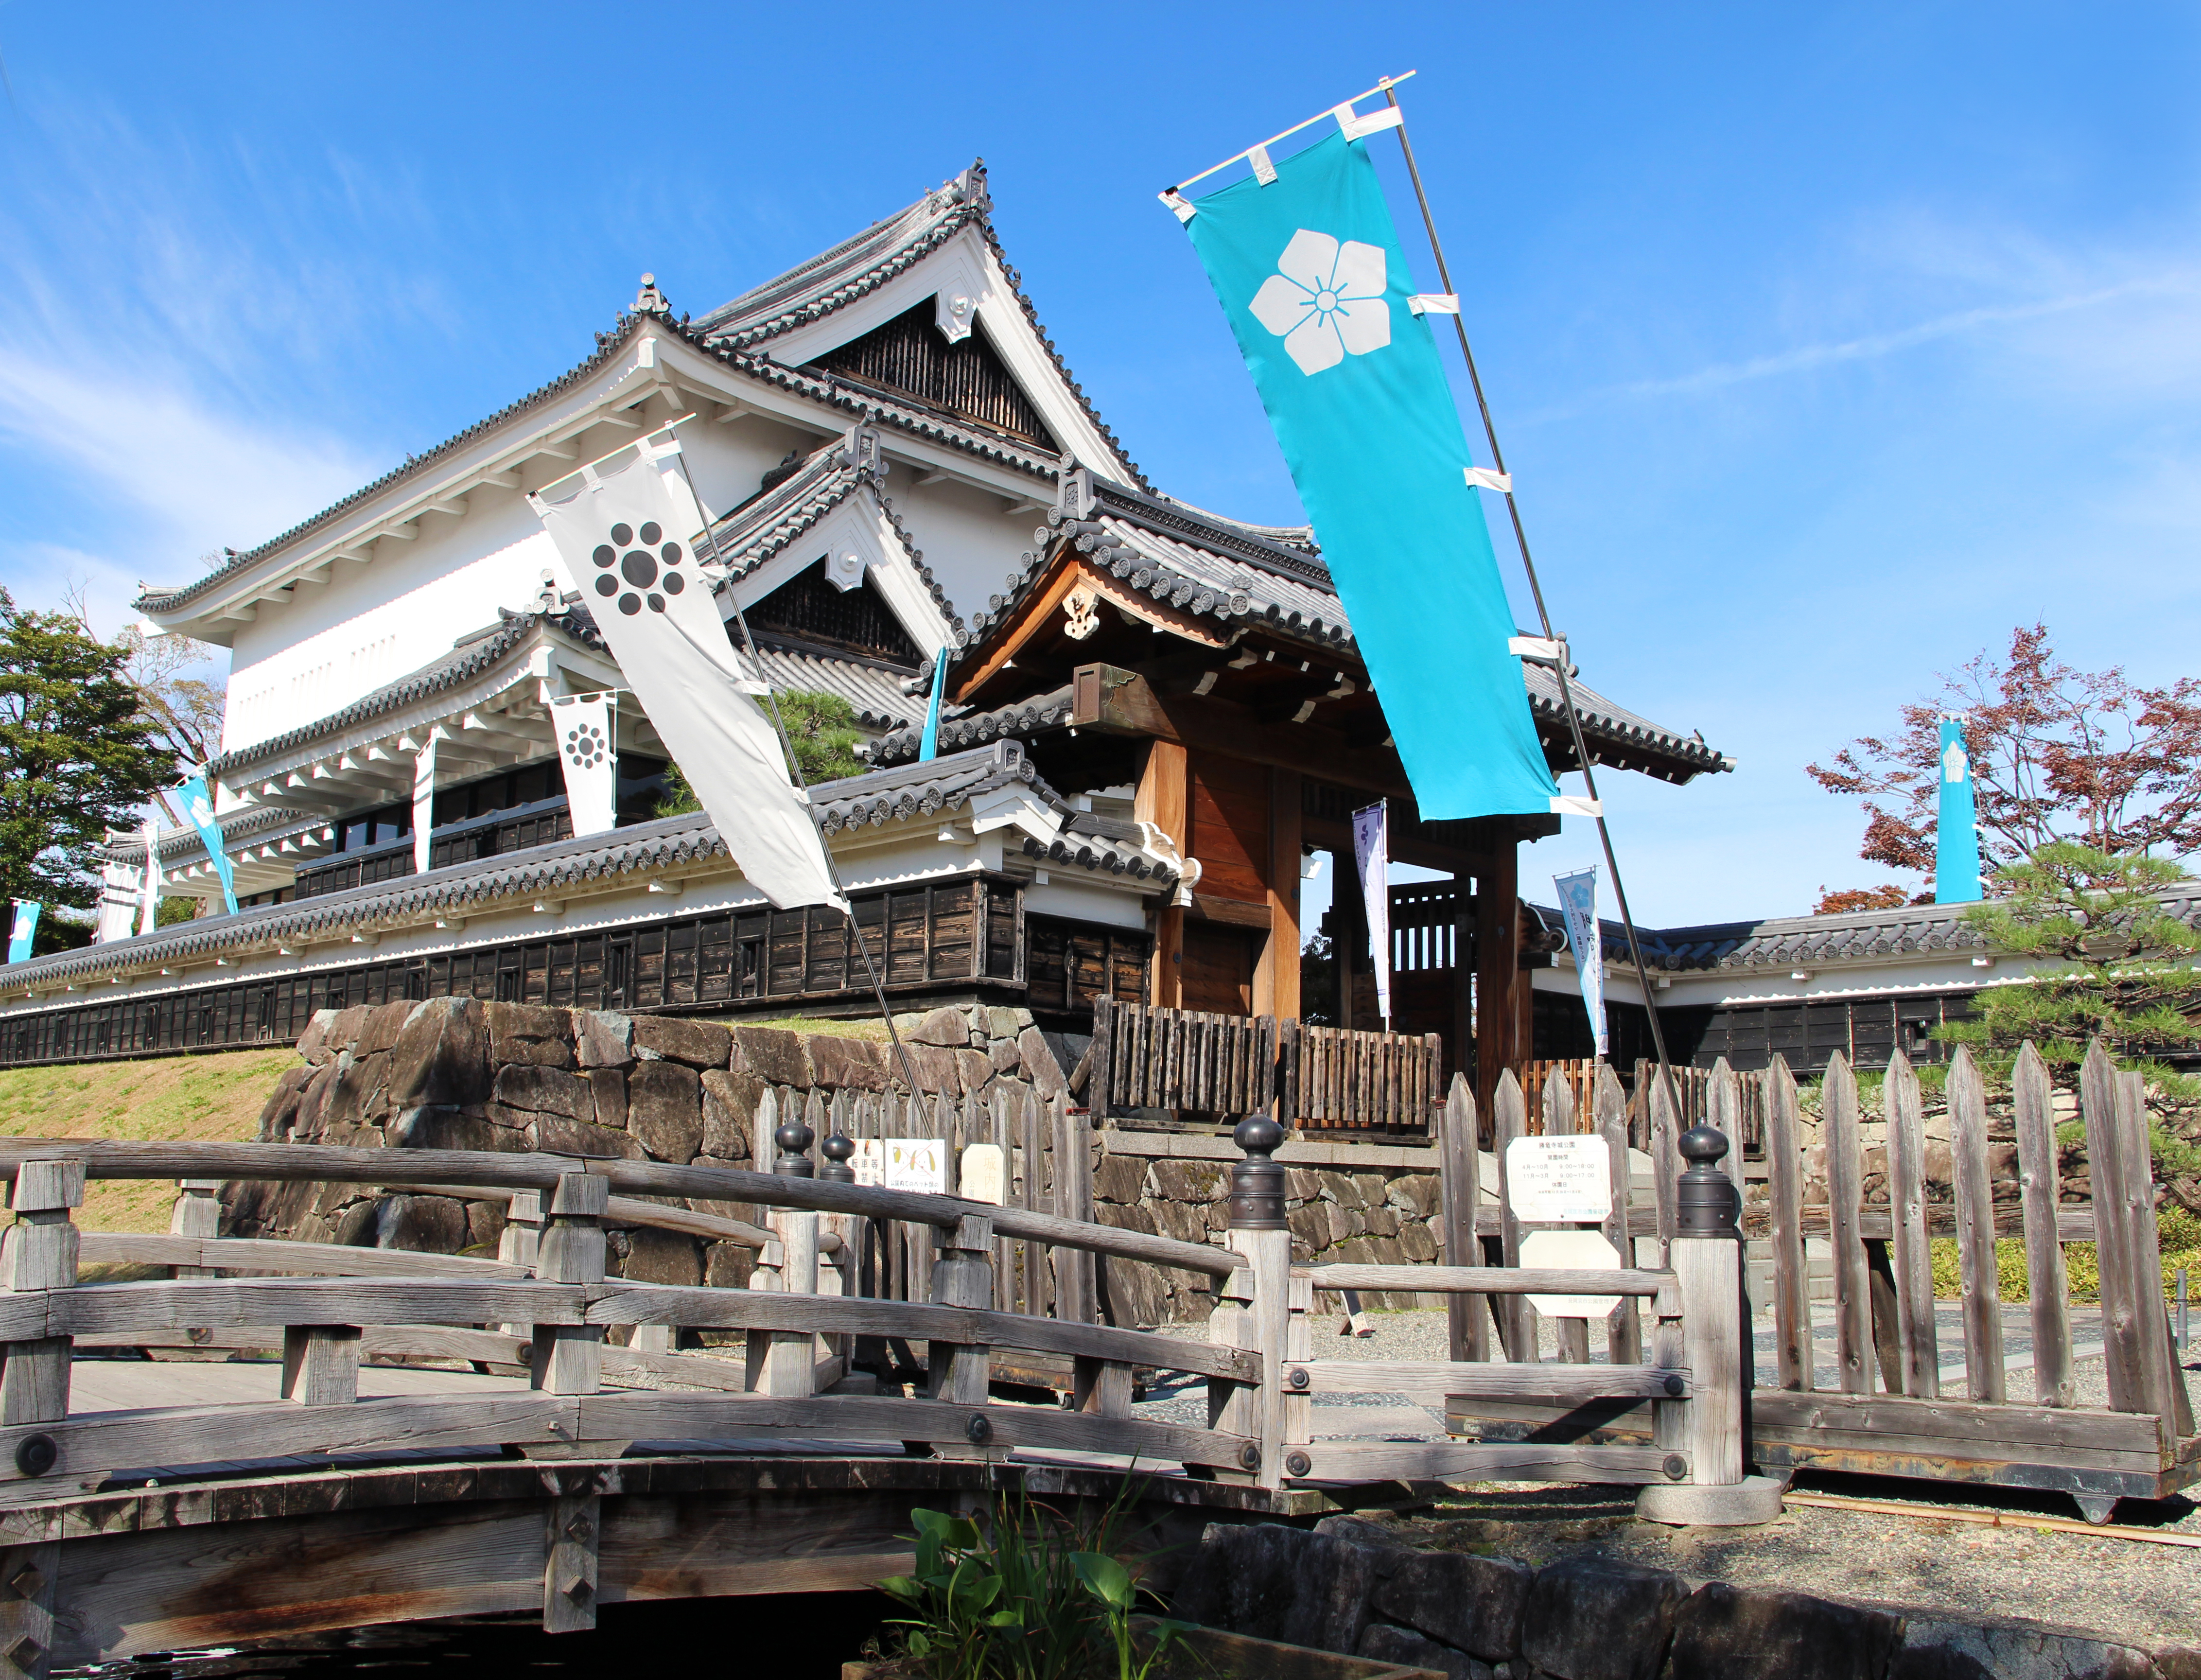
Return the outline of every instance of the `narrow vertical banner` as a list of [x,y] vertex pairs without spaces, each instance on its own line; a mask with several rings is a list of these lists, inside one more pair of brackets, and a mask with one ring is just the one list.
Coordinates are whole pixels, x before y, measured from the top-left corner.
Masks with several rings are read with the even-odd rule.
[[141,937],[153,932],[156,929],[161,894],[161,872],[158,850],[159,825],[150,817],[144,825],[141,832],[146,852],[143,888],[136,931]]
[[936,756],[938,732],[949,650],[943,646],[938,651],[936,660],[934,678],[920,744],[919,761],[930,761]]
[[1974,778],[1960,716],[1944,716],[1940,723],[1939,794],[1934,896],[1936,903],[1965,903],[1981,901],[1983,893]]
[[778,908],[827,903],[846,910],[806,792],[795,784],[777,727],[757,701],[771,690],[731,647],[708,580],[691,549],[699,515],[678,471],[678,443],[660,432],[590,464],[527,498],[585,596],[624,681],[664,742],[744,877]]
[[1570,949],[1576,960],[1582,997],[1594,1036],[1596,1056],[1602,1060],[1610,1054],[1608,1026],[1604,999],[1601,930],[1596,910],[1597,868],[1594,866],[1581,871],[1552,878],[1567,929]]
[[1268,413],[1366,664],[1424,820],[1552,812],[1558,790],[1535,731],[1519,660],[1507,646],[1517,632],[1478,497],[1478,479],[1433,335],[1423,314],[1365,141],[1341,130],[1253,178],[1175,204],[1224,311]]
[[235,913],[238,908],[234,888],[232,864],[226,850],[226,839],[215,817],[213,802],[203,773],[184,781],[179,790],[188,814],[208,852],[209,861],[220,879],[227,913]]
[[1359,873],[1377,993],[1378,1010],[1388,1031],[1391,1018],[1392,964],[1388,872],[1388,800],[1352,813],[1355,857]]
[[613,691],[552,699],[553,731],[557,739],[574,833],[577,837],[611,831],[616,825],[616,759],[613,709]]
[[30,959],[36,930],[43,906],[39,902],[17,900],[13,904],[7,961],[12,965]]
[[[102,890],[97,906],[93,936],[94,943],[109,943],[131,937],[143,885],[143,864],[109,859],[102,865]],[[111,843],[121,837],[110,830],[108,837]]]

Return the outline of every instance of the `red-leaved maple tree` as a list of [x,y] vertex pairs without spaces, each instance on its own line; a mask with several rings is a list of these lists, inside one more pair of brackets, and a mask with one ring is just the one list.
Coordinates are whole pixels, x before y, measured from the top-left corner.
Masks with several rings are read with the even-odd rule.
[[1903,708],[1899,734],[1858,738],[1808,772],[1827,790],[1861,799],[1868,820],[1859,855],[1870,861],[1931,878],[1934,865],[1940,717],[1960,713],[1975,779],[1983,864],[1991,870],[2022,861],[2051,841],[2073,841],[2115,855],[2180,858],[2201,849],[2201,679],[2186,677],[2164,688],[2135,685],[2119,667],[2098,673],[2081,672],[2057,660],[2044,624],[2014,629],[2005,660],[1984,651],[1943,680],[1939,693]]

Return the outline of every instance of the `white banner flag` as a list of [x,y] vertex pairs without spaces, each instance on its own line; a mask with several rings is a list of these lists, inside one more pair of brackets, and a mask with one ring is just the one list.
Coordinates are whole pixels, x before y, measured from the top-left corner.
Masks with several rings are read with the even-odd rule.
[[102,866],[103,890],[97,905],[94,938],[97,943],[131,937],[143,884],[144,866],[109,861]]
[[1380,801],[1376,804],[1354,812],[1352,818],[1355,855],[1360,877],[1377,992],[1379,1012],[1388,1030],[1391,1017],[1391,943],[1388,910],[1388,801]]
[[1601,947],[1601,929],[1595,907],[1597,871],[1594,866],[1582,871],[1552,878],[1567,926],[1570,949],[1575,956],[1585,1009],[1594,1036],[1596,1055],[1602,1060],[1609,1054],[1608,1030],[1603,994],[1603,959]]
[[157,821],[149,819],[143,826],[142,832],[147,855],[136,931],[139,936],[149,934],[156,930],[160,897],[161,874],[158,854],[159,826]]
[[624,677],[747,878],[779,908],[822,902],[847,908],[833,881],[807,795],[792,784],[775,727],[754,697],[769,691],[734,651],[696,557],[675,533],[686,532],[696,516],[685,486],[669,481],[680,446],[668,438],[651,437],[632,446],[632,456],[609,468],[591,464],[555,485],[556,495],[528,497],[584,592]]
[[616,826],[616,760],[611,690],[595,694],[553,699],[552,719],[558,743],[574,835],[580,837],[611,831]]

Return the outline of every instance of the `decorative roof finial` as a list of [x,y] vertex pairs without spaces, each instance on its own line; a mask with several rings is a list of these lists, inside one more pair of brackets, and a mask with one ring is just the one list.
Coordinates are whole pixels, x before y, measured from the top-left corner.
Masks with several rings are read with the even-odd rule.
[[671,313],[668,301],[658,288],[653,273],[645,273],[641,275],[641,285],[632,307],[634,313],[654,314],[669,318]]

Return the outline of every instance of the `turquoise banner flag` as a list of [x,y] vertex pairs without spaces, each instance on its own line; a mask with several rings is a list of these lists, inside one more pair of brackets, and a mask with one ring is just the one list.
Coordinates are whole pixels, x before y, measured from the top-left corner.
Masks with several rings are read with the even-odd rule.
[[1516,631],[1471,473],[1474,467],[1431,330],[1414,308],[1410,274],[1365,143],[1338,132],[1274,165],[1271,183],[1248,178],[1178,208],[1243,353],[1312,522],[1425,820],[1552,812],[1558,790],[1537,740],[1518,659],[1507,650]]
[[42,903],[32,901],[14,901],[9,933],[7,961],[13,964],[27,960],[32,955],[36,927],[40,918]]
[[928,761],[936,757],[938,730],[945,683],[945,671],[950,650],[943,647],[938,652],[936,661],[934,678],[920,743],[919,761]]
[[221,884],[227,911],[232,914],[239,909],[234,890],[232,863],[225,849],[224,837],[215,817],[212,800],[202,774],[185,781],[179,790],[188,814],[201,837]]
[[1940,723],[1940,780],[1934,902],[1938,903],[1969,903],[1982,899],[1981,869],[1973,772],[1964,739],[1962,719],[1944,717]]

